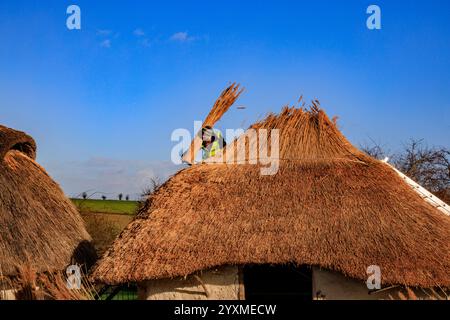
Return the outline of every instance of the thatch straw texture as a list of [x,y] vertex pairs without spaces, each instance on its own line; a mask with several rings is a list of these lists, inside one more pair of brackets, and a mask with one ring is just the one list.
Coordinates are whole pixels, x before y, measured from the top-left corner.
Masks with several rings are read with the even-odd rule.
[[65,196],[60,188],[48,175],[44,169],[35,162],[36,146],[34,140],[29,136],[22,132],[0,126],[0,274],[7,276],[16,276],[18,266],[27,263],[39,272],[47,271],[62,270],[72,262],[92,264],[95,257],[95,252],[90,244],[91,238],[85,229],[83,221],[73,204]]
[[201,164],[180,171],[151,196],[137,218],[126,228],[99,262],[92,275],[93,280],[113,284],[186,275],[218,265],[258,263],[271,264],[293,263],[313,265],[341,272],[348,277],[367,280],[366,268],[371,265],[380,265],[383,284],[397,284],[426,287],[450,286],[450,219],[422,199],[387,165],[364,154],[349,143],[323,111],[315,107],[310,111],[286,107],[279,115],[270,115],[252,128],[278,128],[280,133],[280,167],[277,175],[261,176],[258,165]]

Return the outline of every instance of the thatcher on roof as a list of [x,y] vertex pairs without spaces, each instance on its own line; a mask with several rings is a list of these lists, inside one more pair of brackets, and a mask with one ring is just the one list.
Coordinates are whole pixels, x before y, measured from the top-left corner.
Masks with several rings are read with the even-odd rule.
[[[349,277],[363,280],[367,279],[367,266],[380,265],[384,283],[426,287],[450,286],[450,245],[449,241],[450,219],[422,199],[387,165],[366,155],[350,144],[324,112],[315,108],[310,111],[287,107],[278,115],[271,115],[251,127],[255,129],[280,129],[280,166],[277,175],[261,176],[259,165],[200,164],[183,170],[171,178],[149,198],[145,207],[120,235],[98,264],[92,276],[97,281],[113,284],[183,276],[216,266],[226,265],[291,263],[312,265],[339,272]],[[235,144],[231,143],[225,152]]]
[[13,276],[18,266],[25,264],[29,264],[39,272],[46,271],[64,270],[66,266],[74,262],[92,264],[95,258],[95,252],[90,244],[91,238],[85,229],[83,221],[73,204],[65,196],[60,188],[35,161],[36,145],[31,137],[21,132],[0,125],[0,275]]

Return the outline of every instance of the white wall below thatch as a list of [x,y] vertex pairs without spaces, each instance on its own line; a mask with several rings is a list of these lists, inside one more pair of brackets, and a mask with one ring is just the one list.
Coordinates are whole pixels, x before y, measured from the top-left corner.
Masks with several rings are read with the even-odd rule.
[[[394,287],[383,290],[370,292],[367,286],[364,282],[349,278],[340,273],[313,267],[313,299],[334,300],[363,300],[400,299],[399,294],[402,290],[404,292],[401,287]],[[430,299],[429,295],[419,289],[414,289],[414,293],[418,299]]]
[[[139,284],[139,299],[146,300],[233,300],[244,299],[244,286],[242,282],[242,277],[237,266],[220,266],[222,267],[204,271],[196,276],[191,275],[185,278],[164,279],[147,281]],[[388,288],[377,292],[370,292],[364,281],[357,280],[349,278],[340,273],[313,267],[312,274],[312,293],[313,299],[341,300],[368,300],[391,299],[400,299],[399,293],[401,292],[407,296],[403,288],[399,287]],[[419,299],[430,299],[430,295],[424,292],[420,289],[415,289],[414,294]]]
[[0,300],[16,300],[15,291],[15,290],[10,289],[8,290],[0,290]]
[[185,278],[164,279],[156,280],[152,280],[144,282],[139,285],[139,299],[146,300],[235,300],[239,299],[239,275],[237,266],[222,266],[222,267],[205,271],[195,276],[191,275]]

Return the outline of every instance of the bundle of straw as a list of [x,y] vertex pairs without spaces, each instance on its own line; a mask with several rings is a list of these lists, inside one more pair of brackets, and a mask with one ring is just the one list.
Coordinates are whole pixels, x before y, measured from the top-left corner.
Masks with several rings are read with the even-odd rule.
[[[223,91],[219,97],[216,101],[202,125],[202,129],[208,126],[212,128],[229,109],[234,103],[245,89],[240,88],[239,84],[233,83]],[[200,150],[202,141],[201,138],[201,132],[198,132],[192,141],[190,146],[187,152],[183,155],[182,159],[186,162],[191,164],[194,162],[196,154]]]
[[69,288],[67,285],[67,276],[61,271],[40,273],[28,263],[27,263],[17,266],[17,279],[9,283],[10,287],[14,288],[15,299],[18,300],[95,300],[95,298],[98,294],[93,284],[89,282],[87,277],[82,271],[81,278],[81,284],[80,288]]
[[208,126],[213,126],[228,110],[234,103],[238,98],[243,91],[244,90],[239,88],[239,84],[234,83],[224,90],[216,101],[203,123],[203,127]]

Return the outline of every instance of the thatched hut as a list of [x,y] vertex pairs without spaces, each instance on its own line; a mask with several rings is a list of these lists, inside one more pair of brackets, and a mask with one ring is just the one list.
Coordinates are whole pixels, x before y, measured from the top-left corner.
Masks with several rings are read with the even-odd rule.
[[34,140],[26,134],[0,125],[0,275],[9,279],[13,278],[17,275],[18,267],[27,266],[39,273],[50,271],[63,271],[69,265],[73,263],[83,264],[87,266],[94,263],[96,258],[95,252],[90,242],[91,238],[87,232],[82,219],[74,205],[67,199],[58,185],[35,160],[36,152],[36,145]]
[[[323,111],[313,107],[310,111],[294,108],[286,108],[278,115],[271,114],[264,120],[253,125],[250,129],[279,129],[279,171],[273,175],[261,175],[260,166],[253,164],[199,164],[180,171],[149,197],[145,206],[116,240],[97,265],[92,276],[94,280],[113,285],[130,282],[139,283],[141,299],[238,299],[277,292],[281,294],[297,293],[316,298],[334,299],[345,298],[365,299],[386,298],[394,289],[373,294],[366,286],[367,268],[374,265],[380,267],[382,288],[401,286],[428,288],[450,286],[450,218],[428,203],[401,178],[389,165],[368,156],[356,148],[341,134],[335,122],[330,120]],[[245,134],[226,147],[225,154],[232,154],[231,149],[249,137]]]

